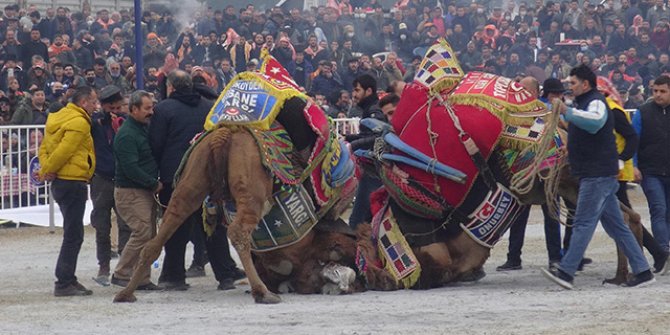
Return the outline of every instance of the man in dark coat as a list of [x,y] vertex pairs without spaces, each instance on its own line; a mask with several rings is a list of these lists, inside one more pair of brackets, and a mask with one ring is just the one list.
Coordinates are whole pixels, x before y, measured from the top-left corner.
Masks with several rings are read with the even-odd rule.
[[[197,134],[202,132],[206,117],[213,105],[212,101],[204,99],[195,91],[192,79],[186,72],[178,70],[170,73],[167,78],[167,98],[156,105],[149,130],[150,142],[152,152],[159,167],[160,181],[164,184],[164,188],[159,194],[159,200],[162,206],[168,206],[173,190],[173,179],[183,157],[190,145],[191,139]],[[165,245],[165,256],[161,274],[159,278],[159,286],[167,290],[186,290],[189,286],[185,282],[185,250],[194,224],[202,224],[202,215],[199,209],[184,222],[168,241]],[[229,255],[220,255],[227,248],[220,248],[220,252],[208,254],[220,289],[228,289],[233,288],[231,279],[239,279],[240,273]],[[210,244],[217,244],[224,243],[223,239]]]
[[113,254],[119,257],[132,232],[120,215],[116,214],[119,240],[118,247],[118,254],[111,247],[111,231],[112,227],[111,216],[112,209],[116,212],[114,197],[115,159],[113,146],[116,133],[125,118],[121,113],[124,101],[120,88],[110,85],[101,89],[99,99],[103,110],[93,114],[91,130],[97,162],[94,175],[90,182],[91,196],[93,207],[91,214],[91,224],[96,230],[96,255],[98,260],[99,268],[95,281],[101,285],[109,286],[110,262]]

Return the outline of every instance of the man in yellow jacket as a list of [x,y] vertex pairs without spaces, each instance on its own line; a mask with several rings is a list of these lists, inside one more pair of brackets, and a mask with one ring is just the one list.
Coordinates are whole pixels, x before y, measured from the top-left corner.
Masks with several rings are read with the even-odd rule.
[[49,115],[46,124],[44,139],[39,150],[39,160],[41,164],[39,175],[42,180],[50,181],[54,199],[59,205],[63,218],[63,240],[56,267],[55,274],[56,278],[54,296],[76,296],[91,295],[92,292],[79,283],[75,275],[78,255],[84,238],[83,220],[88,193],[87,188],[87,183],[92,176],[95,168],[95,156],[91,131],[91,115],[97,108],[98,103],[96,93],[91,87],[80,87],[74,94],[70,103],[57,112]]

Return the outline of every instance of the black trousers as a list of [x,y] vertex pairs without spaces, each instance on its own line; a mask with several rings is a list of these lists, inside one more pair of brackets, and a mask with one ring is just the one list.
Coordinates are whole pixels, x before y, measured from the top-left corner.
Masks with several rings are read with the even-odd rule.
[[[110,236],[112,224],[111,219],[111,210],[116,211],[114,197],[114,182],[110,179],[95,175],[92,179],[90,184],[93,209],[90,216],[91,224],[96,230],[96,254],[99,265],[109,265],[110,262],[111,240]],[[117,212],[116,214],[118,231],[118,252],[121,253],[132,232]]]
[[198,225],[195,225],[191,232],[190,242],[193,244],[193,250],[194,248],[192,264],[197,265],[203,267],[209,262],[208,256],[208,252],[206,246],[206,235],[203,228],[197,229],[197,227],[202,227],[202,224]]
[[[507,258],[508,262],[521,264],[521,259],[522,249],[525,237],[525,232],[530,212],[531,206],[528,206],[517,218],[510,228],[509,243]],[[546,204],[541,206],[544,216],[544,226],[546,246],[548,253],[549,262],[560,261],[561,257],[560,223],[549,215],[549,210]]]
[[[184,222],[167,242],[164,247],[165,254],[162,269],[158,282],[170,282],[181,283],[185,282],[185,251],[194,229],[203,229],[202,222],[202,209],[199,209],[187,218]],[[236,268],[235,264],[230,255],[226,228],[220,225],[216,230],[213,236],[207,239],[206,244],[207,253],[216,279],[219,281],[227,277],[231,277],[229,272]],[[172,193],[172,185],[164,185],[166,190],[159,195],[162,204],[168,204],[170,198]]]
[[[220,282],[227,278],[233,278],[234,273],[233,271],[237,269],[237,265],[230,255],[230,249],[227,234],[227,228],[222,225],[217,225],[217,227],[212,235],[207,238],[206,241],[207,252],[209,256],[209,261],[215,276],[216,280]],[[202,223],[198,226],[202,228]]]
[[57,288],[64,288],[78,281],[75,275],[78,257],[84,238],[84,234],[83,219],[88,195],[88,191],[86,183],[82,181],[74,181],[57,179],[52,182],[51,187],[54,199],[58,204],[63,217],[63,240],[57,262],[55,272],[57,280],[55,284]]

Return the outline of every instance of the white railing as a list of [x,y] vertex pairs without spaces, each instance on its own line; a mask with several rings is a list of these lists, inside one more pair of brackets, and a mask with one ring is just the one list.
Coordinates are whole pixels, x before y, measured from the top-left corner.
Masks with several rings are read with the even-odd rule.
[[359,132],[359,126],[360,118],[339,118],[337,119],[333,119],[336,129],[337,133],[341,135],[345,135],[356,134]]
[[38,149],[43,137],[44,125],[33,125],[31,126],[0,126],[0,133],[2,140],[0,147],[0,209],[28,207],[47,204],[49,191],[46,183],[36,183],[31,176],[31,165],[36,160]]

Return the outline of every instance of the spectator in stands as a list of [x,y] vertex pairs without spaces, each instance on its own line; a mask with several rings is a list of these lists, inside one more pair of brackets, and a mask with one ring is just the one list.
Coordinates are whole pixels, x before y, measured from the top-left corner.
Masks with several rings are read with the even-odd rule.
[[569,75],[570,67],[566,65],[563,61],[560,53],[556,52],[551,54],[551,61],[545,69],[545,73],[548,78],[555,78],[561,80],[567,79],[568,75]]
[[29,16],[32,24],[33,24],[33,28],[37,28],[40,32],[41,36],[51,39],[52,35],[51,34],[51,29],[50,22],[46,19],[41,18],[40,12],[36,10],[31,12],[30,12]]
[[126,95],[130,93],[132,89],[130,84],[122,74],[121,71],[121,65],[118,63],[113,61],[108,64],[108,69],[107,73],[105,77],[106,81],[109,85],[113,85],[121,89],[121,94]]
[[42,57],[44,61],[48,62],[49,58],[47,46],[40,40],[41,37],[39,28],[33,28],[30,33],[30,41],[26,43],[21,46],[22,54],[21,60],[25,66],[31,64],[31,60],[33,56],[38,55]]
[[1,96],[0,97],[0,125],[4,125],[8,124],[11,119],[12,115],[10,107],[10,103],[9,98],[3,95]]
[[[50,76],[45,67],[46,65],[41,61],[37,61],[27,73],[27,78],[26,85],[29,90],[34,90],[36,89],[45,90],[47,84],[50,80]],[[38,55],[33,57],[39,57]]]
[[42,125],[46,123],[47,117],[48,104],[46,100],[44,89],[36,88],[31,91],[31,99],[27,99],[17,108],[12,117],[10,123],[13,125]]
[[319,73],[313,80],[310,91],[316,94],[320,94],[326,97],[331,96],[336,92],[338,92],[344,88],[344,87],[340,80],[333,75],[332,70],[332,65],[328,62],[324,60],[319,65]]
[[56,15],[55,19],[51,23],[51,31],[52,35],[64,34],[68,35],[72,40],[73,36],[72,24],[70,20],[66,15],[65,7],[59,7],[56,11]]
[[403,80],[402,74],[398,68],[396,63],[394,59],[388,60],[384,62],[378,57],[374,57],[372,71],[374,76],[377,83],[377,88],[381,90],[386,90],[391,82],[395,80]]
[[157,34],[152,32],[147,35],[146,44],[143,49],[143,61],[146,68],[153,67],[157,68],[161,67],[164,61],[166,54],[164,46],[160,44],[159,39]]
[[219,68],[217,71],[217,75],[218,87],[222,90],[226,87],[231,80],[235,77],[236,73],[232,67],[230,60],[225,58],[221,60]]
[[345,90],[341,90],[337,92],[331,100],[332,102],[333,113],[336,117],[342,113],[343,115],[347,115],[351,107],[352,102],[349,91]]
[[12,78],[16,79],[19,83],[21,87],[25,87],[25,75],[21,67],[16,64],[17,59],[15,55],[11,54],[7,54],[6,56],[4,65],[0,74],[0,90],[5,91],[5,93],[8,89],[9,81]]
[[300,87],[304,87],[308,91],[310,83],[310,79],[314,70],[312,66],[311,62],[307,61],[303,50],[297,49],[295,52],[295,66],[294,70],[291,74],[292,77]]

